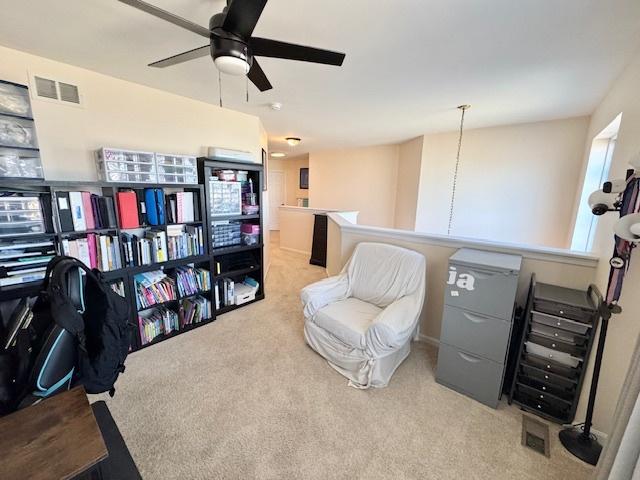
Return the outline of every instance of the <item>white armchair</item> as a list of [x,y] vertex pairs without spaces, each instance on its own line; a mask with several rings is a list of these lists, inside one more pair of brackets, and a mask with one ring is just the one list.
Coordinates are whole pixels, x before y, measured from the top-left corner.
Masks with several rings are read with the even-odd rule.
[[411,338],[417,334],[425,293],[426,262],[424,256],[414,251],[391,245],[376,243],[359,243],[352,256],[339,275],[322,280],[306,287],[301,291],[305,320],[304,330],[306,342],[317,352],[326,359],[331,366],[350,380],[349,384],[358,388],[385,387],[396,369],[409,354]]

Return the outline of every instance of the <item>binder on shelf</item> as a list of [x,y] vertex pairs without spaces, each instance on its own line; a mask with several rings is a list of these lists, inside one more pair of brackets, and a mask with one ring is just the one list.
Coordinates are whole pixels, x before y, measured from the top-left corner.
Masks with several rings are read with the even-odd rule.
[[148,223],[147,216],[147,211],[145,199],[145,191],[142,189],[136,189],[135,191],[138,204],[138,209],[139,225],[145,225]]
[[153,225],[161,225],[165,224],[164,201],[164,191],[160,188],[147,188],[144,190],[145,196],[145,203],[146,207],[148,224]]
[[73,230],[78,231],[84,231],[88,228],[85,219],[85,214],[83,205],[82,192],[74,191],[69,193],[70,206],[72,212]]
[[106,212],[107,223],[109,228],[115,227],[117,226],[116,213],[114,202],[114,199],[111,197],[101,197],[103,201],[104,207],[103,207]]
[[139,217],[137,205],[137,199],[135,191],[127,191],[117,192],[117,196],[118,210],[120,218],[120,228],[137,228],[140,226],[139,221]]
[[82,191],[84,192],[81,192],[83,209],[84,214],[85,218],[86,230],[92,230],[96,228],[96,226],[91,199],[91,193]]
[[60,224],[60,228],[62,232],[67,232],[74,231],[74,225],[71,207],[70,202],[69,192],[58,192],[56,195],[57,199],[57,203],[58,213]]

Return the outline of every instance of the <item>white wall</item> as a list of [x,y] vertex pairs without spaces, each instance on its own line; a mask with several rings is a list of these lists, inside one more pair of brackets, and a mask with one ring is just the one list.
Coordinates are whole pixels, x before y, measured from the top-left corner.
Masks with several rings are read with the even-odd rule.
[[423,149],[424,137],[420,136],[399,145],[398,172],[397,176],[394,223],[394,228],[409,230],[414,230],[416,221],[417,203],[419,188]]
[[[622,314],[613,316],[610,323],[599,383],[594,419],[594,428],[608,433],[612,427],[614,411],[634,347],[640,335],[640,322],[638,316],[640,309],[640,263],[639,252],[635,251],[626,277],[620,302],[623,310]],[[584,171],[592,139],[622,111],[622,119],[610,171],[610,178],[623,178],[630,158],[640,151],[640,96],[637,91],[640,84],[640,51],[614,84],[607,95],[592,115],[587,139],[585,143]],[[597,284],[604,294],[608,280],[609,268],[608,262],[613,248],[613,237],[612,228],[617,216],[613,213],[599,218],[594,243],[594,251],[600,255],[601,259],[597,273]],[[584,414],[590,382],[586,381],[584,386],[577,418]],[[594,366],[591,360],[590,367]]]
[[[458,236],[564,248],[568,246],[569,230],[571,226],[574,200],[579,181],[589,118],[581,117],[562,120],[478,129],[465,131],[457,184],[452,234]],[[416,231],[447,234],[449,206],[458,139],[458,132],[425,135],[416,220]]]
[[309,194],[309,207],[357,211],[361,212],[358,220],[363,224],[392,227],[394,223],[399,150],[398,145],[384,145],[380,146],[310,152],[309,157],[310,185]]
[[105,146],[172,153],[205,154],[207,147],[212,145],[251,151],[259,163],[261,159],[261,122],[257,117],[229,110],[112,77],[0,46],[0,79],[22,84],[29,84],[29,73],[70,82],[78,85],[84,100],[84,109],[37,99],[32,100],[34,114],[46,179],[83,180],[96,180],[97,174],[93,153],[96,149]]
[[300,171],[301,168],[309,168],[309,154],[304,155],[288,158],[269,158],[268,163],[268,167],[270,171],[280,171],[284,173],[285,191],[285,205],[293,206],[297,206],[297,198],[308,198],[308,189],[299,189]]

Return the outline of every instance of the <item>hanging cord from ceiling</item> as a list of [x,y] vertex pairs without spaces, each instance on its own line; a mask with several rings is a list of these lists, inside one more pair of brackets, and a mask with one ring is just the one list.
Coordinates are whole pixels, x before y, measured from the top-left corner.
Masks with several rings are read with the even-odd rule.
[[461,118],[459,132],[459,137],[458,144],[455,167],[453,179],[451,196],[449,217],[448,222],[447,235],[451,234],[452,223],[453,219],[455,198],[457,182],[458,173],[460,161],[460,156],[462,143],[464,122],[465,117],[465,113],[467,109],[471,108],[471,105],[461,105],[456,108],[461,109]]
[[[248,85],[249,81],[248,76],[248,71],[247,74],[245,76],[246,84],[245,82],[246,94],[246,101],[248,104],[249,100],[249,92]],[[248,60],[248,53],[246,45],[244,48],[245,60],[245,61]]]
[[219,93],[219,106],[221,107],[223,106],[222,97],[222,91],[221,74],[219,69],[218,71],[218,75]]

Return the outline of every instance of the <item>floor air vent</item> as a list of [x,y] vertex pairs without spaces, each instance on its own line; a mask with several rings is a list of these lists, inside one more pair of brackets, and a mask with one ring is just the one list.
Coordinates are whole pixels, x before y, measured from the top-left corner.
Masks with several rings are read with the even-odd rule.
[[522,438],[522,445],[531,449],[548,457],[550,456],[549,433],[549,429],[548,425],[526,415],[523,415]]

